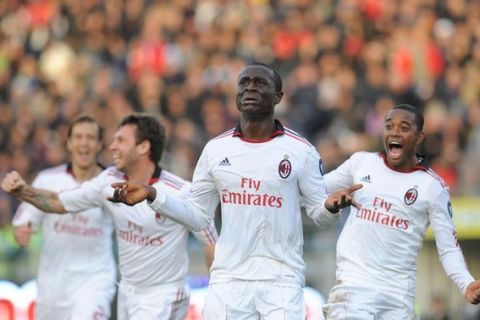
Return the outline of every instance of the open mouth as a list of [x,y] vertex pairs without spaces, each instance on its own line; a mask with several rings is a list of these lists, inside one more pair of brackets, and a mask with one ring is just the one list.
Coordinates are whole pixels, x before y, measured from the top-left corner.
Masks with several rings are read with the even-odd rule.
[[82,151],[77,153],[77,157],[80,159],[87,160],[90,158],[90,152],[84,151]]
[[394,159],[398,159],[400,158],[403,151],[403,145],[398,142],[389,142],[387,146],[388,148],[388,152],[390,156],[390,158]]
[[115,164],[119,162],[120,160],[120,156],[115,154],[113,154],[112,157],[112,159]]

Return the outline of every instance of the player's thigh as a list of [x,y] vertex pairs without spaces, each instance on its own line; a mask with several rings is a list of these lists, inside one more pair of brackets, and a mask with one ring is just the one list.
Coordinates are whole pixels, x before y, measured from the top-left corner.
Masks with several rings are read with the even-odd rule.
[[255,297],[255,303],[262,319],[269,320],[274,320],[279,319],[290,320],[305,319],[306,315],[306,310],[303,290],[301,287],[289,284],[282,284],[277,282],[267,281],[261,281],[259,284],[256,296]]
[[93,319],[98,320],[106,320],[110,319],[111,313],[111,301],[109,296],[98,295],[85,296],[82,300],[75,302],[72,308],[71,320],[89,320]]
[[377,303],[375,299],[376,293],[360,288],[348,286],[336,285],[330,291],[327,303],[322,307],[325,319],[332,320],[371,320],[375,319],[376,305]]
[[253,282],[245,281],[231,281],[223,283],[211,283],[208,288],[203,310],[203,320],[259,320],[259,314],[256,309],[253,301],[254,289]]
[[344,303],[334,303],[332,304],[328,304],[323,307],[324,316],[326,320],[372,320],[377,319],[371,310],[361,305],[357,305]]
[[383,310],[379,312],[376,318],[376,319],[383,320],[418,320],[418,318],[413,310],[411,310],[408,308],[398,308],[394,309],[388,310]]
[[171,303],[161,303],[157,305],[146,303],[142,303],[137,305],[135,309],[127,311],[129,315],[128,320],[162,320],[166,319],[173,320],[183,320],[186,318],[188,311],[189,303],[188,299],[173,304]]
[[125,290],[121,285],[119,288],[117,304],[117,316],[118,320],[161,320],[165,319],[180,320],[184,320],[188,312],[190,291],[188,286],[175,286],[154,290],[149,290],[149,292],[136,292],[133,290]]
[[40,303],[36,303],[35,306],[35,319],[38,320],[64,320],[69,318],[71,313],[71,308],[69,307],[63,307],[47,305],[44,305]]
[[119,287],[117,295],[117,320],[128,320],[128,309],[127,305],[128,301],[128,297],[126,293]]

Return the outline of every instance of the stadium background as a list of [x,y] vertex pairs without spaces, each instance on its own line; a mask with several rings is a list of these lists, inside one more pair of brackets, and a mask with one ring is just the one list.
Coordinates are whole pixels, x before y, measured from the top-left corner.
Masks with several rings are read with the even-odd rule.
[[[30,181],[39,170],[65,161],[64,141],[68,121],[80,112],[87,112],[95,116],[106,129],[105,145],[108,145],[118,120],[132,111],[143,111],[158,115],[168,129],[168,148],[161,165],[188,179],[205,142],[235,124],[237,114],[233,98],[236,76],[244,63],[255,60],[272,63],[284,78],[285,99],[277,108],[277,116],[289,126],[303,134],[318,148],[328,172],[356,150],[379,150],[384,111],[396,103],[409,103],[424,109],[426,120],[425,130],[428,136],[422,151],[430,157],[432,167],[450,184],[461,244],[473,275],[480,277],[479,241],[480,237],[480,168],[478,161],[480,154],[480,1],[476,0],[197,0],[1,0],[0,8],[0,176],[14,168]],[[466,306],[461,295],[444,274],[439,264],[434,243],[429,236],[418,260],[417,308],[422,316],[430,313],[443,302],[451,319],[478,319],[479,309]],[[40,238],[29,249],[19,249],[12,241],[9,223],[18,202],[0,191],[0,277],[20,284],[34,278]],[[341,226],[327,231],[320,231],[305,221],[305,252],[308,284],[326,296],[334,280],[335,241]],[[192,273],[198,270],[201,259],[196,246],[192,241]],[[100,157],[104,165],[112,162],[106,150]]]

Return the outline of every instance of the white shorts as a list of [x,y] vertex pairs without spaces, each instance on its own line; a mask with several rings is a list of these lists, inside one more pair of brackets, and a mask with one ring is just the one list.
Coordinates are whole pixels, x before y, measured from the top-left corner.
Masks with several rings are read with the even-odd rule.
[[323,307],[323,312],[326,320],[332,320],[413,320],[418,319],[413,309],[414,298],[406,295],[401,295],[382,290],[354,285],[336,284],[330,291],[328,301]]
[[77,299],[74,303],[68,306],[63,306],[43,304],[38,301],[35,305],[35,319],[38,320],[92,320],[92,319],[99,320],[106,320],[110,319],[111,311],[111,294],[106,295],[104,294],[88,294],[81,299]]
[[203,320],[248,320],[252,319],[275,320],[302,320],[306,318],[305,304],[303,290],[300,286],[294,284],[268,280],[260,281],[244,281],[232,280],[232,281],[217,283],[211,283],[208,288],[203,314]]
[[124,320],[184,320],[188,312],[190,292],[188,285],[184,284],[149,288],[136,288],[122,283],[119,284],[117,306],[117,320]]

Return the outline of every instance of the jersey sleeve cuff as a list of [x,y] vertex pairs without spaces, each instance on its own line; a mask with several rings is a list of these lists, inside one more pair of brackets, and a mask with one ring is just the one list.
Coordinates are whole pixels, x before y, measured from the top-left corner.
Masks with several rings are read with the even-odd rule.
[[158,211],[162,211],[162,207],[166,200],[166,196],[164,192],[162,192],[157,189],[156,190],[156,195],[155,199],[151,202],[147,201],[150,208],[156,212]]
[[327,216],[329,219],[333,219],[337,220],[340,217],[341,213],[341,208],[340,210],[336,212],[332,212],[327,209],[324,204],[323,209],[323,214]]
[[475,280],[472,275],[468,274],[465,279],[463,288],[461,288],[463,295],[465,295],[468,287],[471,283],[475,281]]
[[339,219],[341,215],[341,211],[336,213],[331,212],[326,208],[324,204],[323,204],[321,209],[319,213],[314,220],[318,226],[323,227],[328,227],[335,224]]

